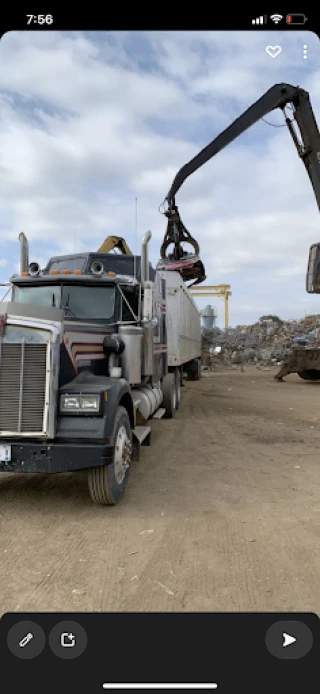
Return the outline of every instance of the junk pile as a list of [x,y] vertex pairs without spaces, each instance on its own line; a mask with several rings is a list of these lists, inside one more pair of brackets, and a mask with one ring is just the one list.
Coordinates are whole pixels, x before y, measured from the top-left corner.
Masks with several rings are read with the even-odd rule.
[[233,368],[242,368],[245,363],[267,368],[278,366],[291,355],[293,346],[297,343],[310,345],[314,343],[320,344],[320,315],[311,315],[299,320],[292,320],[284,321],[274,315],[261,316],[258,322],[252,325],[240,325],[236,327],[222,330],[218,328],[202,329],[202,362],[205,369],[216,370],[225,366]]

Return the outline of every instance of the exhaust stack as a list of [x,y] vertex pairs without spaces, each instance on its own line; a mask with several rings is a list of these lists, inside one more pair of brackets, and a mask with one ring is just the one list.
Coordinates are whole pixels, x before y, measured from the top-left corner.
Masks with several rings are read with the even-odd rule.
[[143,237],[142,241],[141,258],[141,282],[143,283],[149,281],[149,261],[148,248],[148,244],[152,236],[152,232],[148,231]]
[[22,231],[19,235],[20,249],[20,274],[25,273],[23,272],[28,272],[29,266],[29,247],[27,238],[23,232]]

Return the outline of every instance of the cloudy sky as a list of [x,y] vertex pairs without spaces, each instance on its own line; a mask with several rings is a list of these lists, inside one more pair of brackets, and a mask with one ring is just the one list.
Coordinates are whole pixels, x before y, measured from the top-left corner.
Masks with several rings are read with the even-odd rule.
[[[108,234],[124,236],[133,250],[138,252],[141,237],[147,229],[152,229],[151,260],[156,263],[166,224],[158,210],[178,170],[275,83],[285,82],[308,89],[315,114],[320,124],[320,56],[318,36],[310,32],[259,32],[253,33],[191,32],[109,33],[9,32],[0,41],[0,281],[4,283],[17,268],[19,253],[17,235],[24,230],[30,242],[30,259],[44,264],[52,254],[96,249]],[[262,120],[188,179],[176,197],[184,224],[199,241],[207,273],[207,284],[231,283],[230,324],[255,322],[264,313],[276,313],[283,318],[300,317],[310,312],[320,312],[320,297],[305,294],[305,276],[309,245],[320,239],[320,219],[312,188],[279,110]],[[219,299],[200,299],[199,307],[215,302],[218,310],[218,323],[223,326],[223,302]],[[266,54],[267,45],[280,45],[283,51],[274,60]],[[308,59],[303,58],[303,46],[308,45]],[[138,232],[135,221],[136,197],[138,213]]]

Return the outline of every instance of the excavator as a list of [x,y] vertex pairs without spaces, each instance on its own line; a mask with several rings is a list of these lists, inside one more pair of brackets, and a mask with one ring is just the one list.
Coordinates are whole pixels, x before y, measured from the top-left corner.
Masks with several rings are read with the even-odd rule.
[[126,242],[122,237],[112,236],[108,236],[104,241],[99,248],[97,252],[100,253],[109,253],[116,248],[124,255],[133,255],[132,252]]
[[[165,213],[168,219],[167,228],[161,250],[161,260],[159,265],[168,269],[179,270],[183,278],[195,279],[194,285],[204,281],[205,277],[204,267],[199,257],[199,246],[183,225],[175,201],[175,197],[185,180],[257,122],[278,108],[282,110],[286,124],[295,146],[308,174],[315,196],[318,207],[320,212],[320,135],[308,92],[298,86],[281,83],[273,86],[257,101],[192,159],[179,170],[172,184],[165,201],[169,207]],[[318,348],[302,346],[296,348],[293,355],[281,368],[275,379],[280,381],[287,373],[298,373],[301,378],[308,380],[320,380],[320,343]],[[311,246],[310,250],[306,284],[306,292],[320,294],[320,242]],[[185,241],[192,245],[196,253],[192,256],[185,254],[181,244]],[[170,243],[174,245],[173,254],[167,258],[166,253]]]

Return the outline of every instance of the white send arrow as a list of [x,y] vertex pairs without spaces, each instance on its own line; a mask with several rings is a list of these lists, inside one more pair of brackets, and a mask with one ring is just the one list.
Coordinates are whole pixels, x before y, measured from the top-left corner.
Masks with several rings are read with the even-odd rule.
[[290,645],[296,641],[296,638],[286,633],[283,633],[283,637],[284,641],[283,643],[283,647]]

